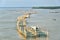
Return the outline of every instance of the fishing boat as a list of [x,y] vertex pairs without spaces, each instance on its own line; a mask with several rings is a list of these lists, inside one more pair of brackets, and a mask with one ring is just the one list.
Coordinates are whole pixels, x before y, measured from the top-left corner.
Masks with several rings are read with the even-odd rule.
[[19,27],[17,23],[17,29],[18,33],[22,35],[24,38],[35,37],[47,37],[48,36],[48,32],[41,29],[41,27],[37,26],[27,26],[27,24],[24,28],[23,22],[22,24],[19,24]]

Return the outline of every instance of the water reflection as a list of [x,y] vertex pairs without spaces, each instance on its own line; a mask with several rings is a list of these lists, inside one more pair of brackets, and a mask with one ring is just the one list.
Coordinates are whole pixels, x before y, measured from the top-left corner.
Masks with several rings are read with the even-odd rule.
[[48,40],[48,37],[27,37],[27,38],[22,35],[22,34],[18,32],[19,36],[21,40]]
[[48,40],[46,38],[38,37],[34,38],[27,38],[27,40]]

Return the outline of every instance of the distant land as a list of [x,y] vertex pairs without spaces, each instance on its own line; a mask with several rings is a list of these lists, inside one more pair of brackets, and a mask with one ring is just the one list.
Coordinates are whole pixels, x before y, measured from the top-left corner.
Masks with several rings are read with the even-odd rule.
[[0,9],[3,9],[6,8],[4,9],[8,8],[6,9],[13,8],[27,8],[38,9],[60,9],[60,6],[43,6],[45,7],[42,6],[40,7],[0,7]]
[[60,6],[51,6],[49,7],[32,7],[32,9],[60,9]]

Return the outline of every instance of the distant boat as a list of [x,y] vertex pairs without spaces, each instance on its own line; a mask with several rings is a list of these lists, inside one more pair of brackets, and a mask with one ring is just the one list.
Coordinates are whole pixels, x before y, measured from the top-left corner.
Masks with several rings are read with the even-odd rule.
[[56,12],[51,11],[53,12],[48,12],[51,13],[60,13],[60,12],[54,11]]
[[59,11],[51,10],[50,9],[49,13],[60,13]]

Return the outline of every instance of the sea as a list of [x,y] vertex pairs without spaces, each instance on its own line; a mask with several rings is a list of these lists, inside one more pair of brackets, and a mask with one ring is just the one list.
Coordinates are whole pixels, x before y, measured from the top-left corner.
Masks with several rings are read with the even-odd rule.
[[[18,8],[14,7],[16,8],[12,7],[2,8],[4,7],[0,8],[0,40],[23,40],[25,39],[21,38],[17,32],[16,24],[17,20],[17,17],[20,16],[24,15],[24,13],[29,12],[30,12],[32,13],[30,16],[30,18],[27,18],[27,25],[31,26],[35,26],[40,27],[45,30],[48,31],[48,40],[60,40],[60,9],[35,9],[29,8],[25,8],[21,7],[23,8],[17,7]],[[47,39],[41,38],[37,38],[37,39],[30,37],[32,38],[28,38],[25,40],[45,40]],[[31,12],[35,12],[36,13],[33,13]]]

